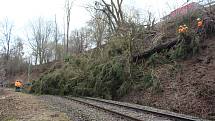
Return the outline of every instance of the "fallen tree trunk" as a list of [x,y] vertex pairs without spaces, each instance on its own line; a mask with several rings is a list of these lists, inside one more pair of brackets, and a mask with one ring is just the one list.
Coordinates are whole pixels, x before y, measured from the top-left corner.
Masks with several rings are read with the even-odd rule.
[[167,42],[156,46],[148,50],[147,50],[140,54],[137,53],[137,54],[132,55],[133,59],[133,61],[136,61],[140,59],[147,58],[153,54],[157,52],[160,52],[165,49],[169,49],[175,45],[180,41],[178,41],[179,39],[178,38],[175,38],[171,39],[171,40]]

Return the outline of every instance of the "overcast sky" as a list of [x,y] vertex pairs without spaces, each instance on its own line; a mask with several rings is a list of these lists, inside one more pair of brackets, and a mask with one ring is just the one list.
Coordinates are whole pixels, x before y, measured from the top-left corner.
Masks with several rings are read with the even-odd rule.
[[[14,36],[19,36],[24,37],[26,32],[26,27],[29,26],[30,21],[32,21],[39,17],[44,17],[49,19],[54,20],[54,15],[58,16],[57,17],[57,20],[60,24],[61,28],[63,26],[64,6],[64,4],[65,0],[0,0],[0,21],[3,21],[6,16],[10,21],[13,21],[14,27]],[[166,15],[174,9],[184,4],[187,0],[124,0],[124,6],[135,7],[133,8],[139,9],[143,12],[148,10],[152,11],[157,18],[157,19],[162,17],[162,16]],[[71,15],[71,30],[78,28],[83,27],[85,24],[90,18],[90,17],[89,13],[85,10],[84,6],[88,4],[93,4],[95,0],[76,0],[72,8]],[[105,1],[109,1],[111,0],[107,0]]]
[[[55,13],[57,16],[57,20],[62,24],[63,20],[64,6],[64,0],[0,0],[0,21],[1,21],[6,17],[14,22],[15,27],[19,34],[28,24],[29,22],[30,21],[40,16],[48,18],[54,18]],[[185,0],[124,0],[126,6],[135,6],[135,8],[138,8],[144,10],[149,10],[155,13],[157,17],[161,17],[169,12],[173,9],[181,5],[187,1]],[[85,10],[84,6],[91,3],[92,4],[94,0],[76,0],[71,13],[71,28],[74,29],[84,25],[84,23],[90,19],[89,13]]]

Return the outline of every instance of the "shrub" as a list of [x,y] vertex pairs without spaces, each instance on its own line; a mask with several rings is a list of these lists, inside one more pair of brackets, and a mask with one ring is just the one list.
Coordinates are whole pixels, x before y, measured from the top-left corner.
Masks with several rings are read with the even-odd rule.
[[128,76],[129,75],[127,69],[129,68],[129,64],[127,52],[127,41],[123,41],[123,38],[119,37],[121,38],[114,40],[106,47],[105,47],[104,51],[100,51],[96,54],[97,58],[86,55],[73,56],[68,59],[66,65],[61,69],[50,71],[42,76],[39,80],[35,81],[33,88],[35,93],[46,94],[50,94],[69,95],[67,94],[78,96],[92,96],[105,98],[110,99],[123,95],[126,91],[123,92],[122,90],[127,90],[128,86],[125,86],[130,79]]
[[190,33],[189,38],[191,39],[189,40],[182,38],[183,39],[178,41],[180,41],[179,45],[178,43],[175,48],[171,48],[173,49],[169,51],[170,58],[174,60],[179,59],[186,59],[188,57],[195,55],[197,52],[198,54],[199,48],[199,41],[198,36],[197,38],[195,34],[192,35],[192,33]]
[[158,53],[157,52],[150,56],[146,63],[147,66],[150,66],[155,67],[156,65],[169,63],[171,61],[169,60],[168,59],[165,54],[166,54],[165,50],[164,52]]
[[[33,82],[33,92],[41,94],[65,95],[84,96],[89,96],[100,97],[108,99],[111,99],[123,96],[128,93],[128,91],[134,88],[143,89],[148,89],[150,88],[156,91],[160,91],[160,82],[152,72],[147,70],[143,71],[143,67],[135,70],[134,64],[130,60],[130,42],[128,38],[118,37],[120,38],[115,38],[108,43],[108,45],[101,49],[95,49],[92,55],[88,54],[84,54],[76,56],[74,55],[66,60],[66,64],[60,69],[50,71],[41,76],[39,80]],[[198,42],[195,37],[191,37],[192,41],[188,44],[185,43],[185,41],[180,41],[180,44],[170,50],[166,50],[162,52],[153,54],[147,61],[147,65],[154,67],[157,65],[172,62],[172,60],[180,58],[184,58],[190,55],[190,50],[193,56],[198,50]],[[139,79],[135,79],[137,75]]]

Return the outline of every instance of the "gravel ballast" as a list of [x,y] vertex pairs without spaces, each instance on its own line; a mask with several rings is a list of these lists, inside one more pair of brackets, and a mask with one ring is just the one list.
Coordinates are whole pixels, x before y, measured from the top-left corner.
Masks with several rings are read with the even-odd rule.
[[87,102],[91,104],[96,105],[100,107],[102,107],[106,109],[113,110],[113,111],[121,113],[129,116],[134,117],[141,120],[146,121],[171,121],[171,120],[165,117],[162,117],[158,116],[148,113],[136,110],[130,109],[120,106],[118,106],[110,104],[105,103],[92,100],[79,98],[75,98],[75,99]]
[[58,110],[65,113],[72,119],[75,121],[127,121],[126,119],[122,119],[122,118],[116,115],[113,115],[107,112],[105,112],[102,110],[96,109],[86,105],[81,104],[77,102],[69,100],[65,98],[53,96],[48,95],[44,95],[39,97],[41,98],[39,99],[47,101],[50,105],[52,105],[54,109]]

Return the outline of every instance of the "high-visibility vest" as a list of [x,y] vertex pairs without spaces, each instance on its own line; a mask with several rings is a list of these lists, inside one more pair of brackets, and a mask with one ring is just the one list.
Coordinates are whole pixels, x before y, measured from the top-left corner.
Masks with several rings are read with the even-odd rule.
[[21,87],[22,85],[22,83],[17,81],[15,83],[16,88],[17,87]]
[[18,85],[18,81],[17,82],[16,80],[15,85],[17,88],[19,84]]

